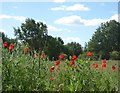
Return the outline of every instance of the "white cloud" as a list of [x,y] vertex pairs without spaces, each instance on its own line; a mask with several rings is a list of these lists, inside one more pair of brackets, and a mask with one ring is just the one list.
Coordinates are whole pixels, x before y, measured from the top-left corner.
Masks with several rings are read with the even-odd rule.
[[48,31],[58,31],[61,30],[51,25],[47,25],[48,29]]
[[71,6],[67,6],[63,5],[59,7],[51,8],[51,10],[56,11],[60,10],[69,11],[86,11],[91,10],[87,7],[86,7],[82,4],[75,4]]
[[119,14],[115,14],[109,19],[112,20],[116,20],[118,23],[118,16],[120,16],[120,14],[118,15]]
[[78,16],[74,15],[72,16],[63,17],[55,21],[55,23],[60,24],[69,25],[73,24],[71,25],[76,24],[83,24],[81,21],[83,20]]
[[11,17],[12,16],[6,15],[0,15],[0,19],[10,19]]
[[98,25],[102,23],[108,21],[106,19],[97,18],[88,20],[83,19],[83,24],[86,26],[93,26]]
[[2,29],[0,29],[0,32],[2,32],[6,33],[6,30]]
[[81,42],[79,37],[64,37],[66,38],[62,38],[65,43],[66,44],[71,42],[75,42],[80,43]]
[[67,0],[53,0],[53,2],[60,3],[62,3],[66,1]]
[[47,24],[45,21],[41,20],[34,20],[37,22],[43,22],[43,24]]
[[18,16],[13,16],[13,19],[23,22],[21,21],[25,21],[26,17]]
[[50,25],[47,25],[48,29],[48,32],[65,32],[63,31],[67,32],[71,32],[71,30],[64,28],[58,28],[54,26]]
[[0,19],[14,19],[22,22],[25,21],[26,17],[20,16],[13,16],[2,14],[0,14]]
[[96,18],[90,19],[83,19],[79,16],[75,15],[64,17],[61,18],[56,20],[55,23],[57,24],[70,25],[79,25],[92,26],[98,25],[102,23],[110,20],[114,20],[118,21],[118,14],[116,14],[107,19]]
[[79,4],[75,4],[75,5],[67,7],[66,10],[69,11],[86,11],[91,10],[89,8],[84,6],[85,5]]
[[61,10],[65,10],[66,6],[65,5],[61,5],[63,6],[51,8],[51,10],[56,11]]

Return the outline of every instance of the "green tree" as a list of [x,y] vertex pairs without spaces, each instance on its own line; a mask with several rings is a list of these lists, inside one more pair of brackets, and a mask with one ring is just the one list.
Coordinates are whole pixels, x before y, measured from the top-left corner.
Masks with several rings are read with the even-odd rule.
[[2,32],[0,32],[0,36],[2,36],[2,42],[6,42],[5,41],[9,43],[10,43],[10,39],[6,36],[8,35],[6,35]]
[[2,42],[5,43],[3,42],[8,42],[8,47],[10,44],[11,43],[15,43],[13,44],[18,43],[17,39],[10,38],[6,37],[8,36],[6,35],[2,32],[0,32],[0,36],[2,37]]
[[105,58],[109,59],[110,55],[110,52],[115,51],[120,51],[120,39],[119,41],[120,37],[120,30],[118,30],[120,27],[120,23],[115,21],[116,20],[111,20],[111,21],[104,23],[103,22],[97,30],[96,28],[96,32],[93,34],[92,38],[88,43],[88,49],[89,51],[93,51],[98,54],[99,54],[99,55],[102,59]]
[[45,47],[45,52],[49,57],[50,60],[57,60],[61,52],[63,52],[64,47],[63,43],[64,44],[63,40],[59,37],[57,38],[51,37],[53,36],[48,36],[47,39],[47,43]]
[[23,41],[24,43],[28,43],[31,48],[37,50],[37,51],[40,50],[42,51],[44,47],[44,46],[47,36],[48,31],[47,33],[47,28],[46,24],[43,24],[43,22],[35,22],[35,20],[33,19],[29,19],[29,18],[25,20],[25,23],[22,23],[20,27],[16,28],[14,28],[15,35],[17,39]]
[[82,48],[80,44],[75,42],[72,42],[65,45],[65,47],[67,47],[69,51],[69,54],[67,55],[73,55],[80,56],[78,55],[82,53]]
[[110,58],[114,60],[120,60],[120,52],[116,51],[112,51],[110,55]]

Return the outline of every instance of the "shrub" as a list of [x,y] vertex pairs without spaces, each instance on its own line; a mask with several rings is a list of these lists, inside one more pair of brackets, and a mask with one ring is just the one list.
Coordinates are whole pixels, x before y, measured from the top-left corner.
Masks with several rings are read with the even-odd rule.
[[120,60],[120,52],[116,51],[112,51],[110,55],[110,59],[115,60]]
[[[88,58],[87,53],[88,52],[85,52],[81,54],[77,57],[80,58],[84,60]],[[95,53],[94,52],[91,58],[91,60],[98,60],[99,59],[99,55]]]

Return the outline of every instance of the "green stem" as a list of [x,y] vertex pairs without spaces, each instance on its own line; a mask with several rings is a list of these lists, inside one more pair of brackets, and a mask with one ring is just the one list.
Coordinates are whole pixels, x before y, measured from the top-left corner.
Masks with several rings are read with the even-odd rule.
[[39,76],[40,74],[40,51],[38,55],[39,59],[38,62],[39,60]]

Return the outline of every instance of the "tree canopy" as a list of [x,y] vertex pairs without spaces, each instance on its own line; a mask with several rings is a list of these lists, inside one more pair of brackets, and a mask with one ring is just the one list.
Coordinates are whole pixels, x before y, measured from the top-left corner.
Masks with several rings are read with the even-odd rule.
[[47,34],[48,33],[47,30],[47,25],[45,24],[42,23],[44,22],[35,22],[35,20],[33,19],[29,19],[29,18],[25,20],[25,23],[22,23],[20,27],[16,28],[14,28],[15,35],[17,39],[22,40],[24,43],[28,43],[31,48],[34,49],[38,51],[38,50],[42,50],[44,46],[46,40]]
[[47,39],[47,43],[44,50],[45,50],[46,54],[49,55],[49,59],[52,60],[58,59],[59,54],[62,52],[64,46],[63,45],[64,42],[63,41],[60,37],[56,38],[52,37],[53,36],[48,36]]
[[108,59],[109,59],[110,55],[111,52],[114,51],[120,51],[120,32],[119,27],[120,29],[120,23],[115,21],[116,20],[110,20],[109,22],[103,23],[98,27],[99,28],[95,30],[97,31],[93,34],[92,38],[88,43],[88,50],[93,51],[101,56],[102,58],[105,57]]
[[49,35],[48,34],[47,25],[42,22],[36,22],[34,21],[36,20],[32,19],[29,18],[25,20],[25,23],[22,23],[20,27],[16,28],[14,28],[15,35],[17,40],[21,40],[25,45],[27,43],[30,47],[33,50],[40,51],[44,50],[51,60],[54,59],[58,59],[58,55],[61,53],[64,53],[68,55],[72,55],[74,54],[78,56],[81,53],[82,49],[80,44],[75,42],[69,43],[66,45],[64,45],[64,41],[59,37],[55,37],[55,38]]
[[80,53],[81,55],[82,51],[82,47],[79,43],[73,42],[66,44],[65,46],[68,48],[69,52],[70,55],[74,55],[79,56]]
[[89,51],[95,52],[94,53],[98,56],[94,58],[98,58],[102,59],[104,58],[109,59],[111,55],[111,57],[116,59],[119,58],[120,50],[120,23],[115,21],[116,20],[111,20],[105,23],[101,23],[101,24],[96,30],[92,37],[88,43],[85,43],[84,52],[81,44],[74,42],[68,43],[65,45],[64,46],[64,41],[59,37],[53,37],[49,35],[48,34],[47,25],[42,22],[37,22],[33,19],[27,18],[24,23],[21,24],[21,26],[16,28],[14,26],[14,31],[16,38],[17,39],[11,39],[7,38],[4,33],[1,33],[2,35],[3,42],[6,41],[9,43],[10,42],[18,42],[18,40],[20,40],[25,44],[27,43],[31,49],[32,50],[34,51],[35,50],[38,52],[42,52],[42,49],[48,55],[49,59],[58,59],[58,55],[61,53],[64,53],[68,55],[68,56],[75,55],[78,57],[79,55],[83,53],[84,54]]

